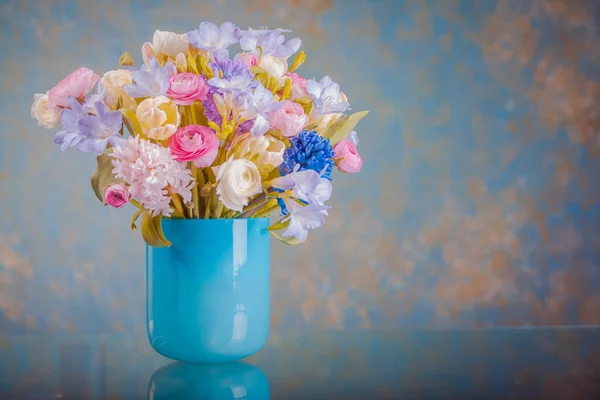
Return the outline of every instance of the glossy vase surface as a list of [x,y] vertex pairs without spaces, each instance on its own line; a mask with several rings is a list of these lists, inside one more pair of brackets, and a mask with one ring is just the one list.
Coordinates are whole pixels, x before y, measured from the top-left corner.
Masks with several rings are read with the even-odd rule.
[[207,363],[235,361],[252,355],[263,347],[268,337],[270,317],[270,243],[268,230],[269,219],[163,219],[163,232],[172,245],[164,248],[147,247],[147,333],[152,347],[160,354],[179,361]]
[[147,399],[157,400],[190,399],[223,400],[227,399],[262,400],[270,400],[269,382],[263,371],[257,366],[239,362],[234,363],[204,364],[175,363],[162,367],[153,374],[148,386]]

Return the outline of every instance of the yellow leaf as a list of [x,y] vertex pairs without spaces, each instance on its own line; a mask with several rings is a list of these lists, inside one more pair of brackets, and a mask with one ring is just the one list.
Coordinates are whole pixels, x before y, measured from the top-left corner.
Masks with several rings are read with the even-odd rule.
[[292,88],[292,82],[290,78],[286,78],[282,93],[279,101],[286,100],[290,97]]
[[214,73],[210,67],[209,68],[207,60],[206,58],[199,55],[196,59],[196,64],[199,68],[199,70],[203,73],[207,80],[212,78],[214,77]]
[[167,247],[171,246],[171,242],[166,239],[162,231],[162,216],[160,215],[153,217],[146,209],[142,216],[141,230],[143,238],[147,244],[153,247]]
[[109,155],[112,150],[106,149],[103,154],[97,157],[97,168],[90,180],[91,185],[94,192],[98,199],[105,205],[107,204],[104,197],[104,192],[107,186],[120,181],[113,175],[112,170],[113,170],[112,159]]
[[348,134],[352,131],[360,120],[367,115],[369,111],[361,111],[348,116],[343,117],[338,120],[335,124],[321,133],[321,136],[325,138],[329,138],[332,146],[345,139]]
[[280,221],[268,227],[267,230],[271,231],[280,230],[288,227],[290,223],[290,219],[285,220],[284,222]]
[[299,68],[306,60],[306,55],[304,51],[301,51],[295,58],[293,62],[288,71],[292,72]]
[[188,71],[199,75],[198,69],[197,68],[196,61],[189,53],[187,56],[186,54],[187,63],[187,67]]
[[190,106],[193,117],[193,120],[195,124],[206,126],[208,125],[208,121],[204,113],[204,108],[200,102],[195,102]]
[[294,237],[289,238],[285,238],[278,234],[272,231],[270,231],[271,236],[272,235],[285,244],[290,245],[296,245],[301,243]]
[[265,70],[264,69],[260,67],[255,65],[255,66],[250,67],[250,72],[255,75],[260,74],[267,74]]
[[294,101],[302,106],[304,111],[306,115],[309,115],[313,105],[312,98],[309,96],[305,96],[297,98]]
[[138,209],[132,218],[131,223],[131,229],[135,231],[136,229],[137,231],[137,225],[136,227],[135,222],[138,218],[144,211],[143,209]]
[[123,122],[126,126],[131,136],[135,136],[140,135],[144,140],[148,138],[142,133],[142,129],[135,114],[130,109],[126,108],[121,108],[119,110],[123,116]]

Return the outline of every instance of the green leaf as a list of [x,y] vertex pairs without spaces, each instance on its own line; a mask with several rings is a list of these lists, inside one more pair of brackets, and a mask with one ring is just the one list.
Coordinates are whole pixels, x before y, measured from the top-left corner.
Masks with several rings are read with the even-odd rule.
[[332,146],[345,139],[348,134],[353,130],[360,120],[366,116],[370,111],[361,111],[348,116],[343,117],[338,120],[334,125],[326,129],[321,135],[321,136],[325,138],[329,138]]
[[106,149],[103,154],[97,157],[97,168],[90,180],[91,185],[94,192],[98,199],[105,205],[107,204],[104,197],[104,193],[107,186],[114,183],[122,182],[114,176],[112,172],[113,168],[112,159],[109,155],[112,150]]
[[141,228],[142,236],[145,242],[149,245],[153,247],[171,247],[171,242],[166,239],[163,233],[162,228],[162,216],[160,215],[153,217],[147,210],[143,212],[142,219]]
[[122,108],[118,110],[123,114],[123,121],[129,131],[130,135],[134,136],[140,135],[144,139],[148,139],[142,133],[142,129],[134,112],[127,108]]
[[285,244],[290,245],[296,245],[301,243],[294,237],[289,238],[285,238],[278,234],[272,231],[270,231],[271,235],[272,235],[279,240]]

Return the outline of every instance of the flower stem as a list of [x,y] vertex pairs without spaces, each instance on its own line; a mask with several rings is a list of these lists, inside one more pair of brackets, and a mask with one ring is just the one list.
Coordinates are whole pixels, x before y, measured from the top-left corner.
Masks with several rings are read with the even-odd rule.
[[278,207],[280,206],[276,203],[276,204],[265,209],[261,211],[260,209],[253,217],[256,218],[261,218],[266,217],[274,210]]
[[200,204],[199,191],[201,187],[200,181],[198,177],[203,175],[198,172],[198,168],[192,163],[191,168],[193,178],[196,179],[196,184],[194,188],[192,188],[192,199],[194,206],[192,212],[192,218],[200,218]]
[[251,216],[256,212],[269,203],[268,201],[264,201],[263,203],[256,204],[252,206],[249,208],[247,207],[245,211],[236,217],[237,218],[246,218]]
[[183,205],[180,199],[178,194],[173,192],[172,191],[170,187],[167,188],[167,189],[170,196],[171,197],[176,210],[184,217],[182,218],[186,218],[186,216]]

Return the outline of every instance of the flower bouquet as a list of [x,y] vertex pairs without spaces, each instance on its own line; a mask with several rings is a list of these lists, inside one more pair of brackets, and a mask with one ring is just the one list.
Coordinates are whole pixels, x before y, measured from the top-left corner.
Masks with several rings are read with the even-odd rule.
[[[36,94],[31,114],[44,128],[60,127],[53,140],[63,151],[70,148],[97,154],[97,169],[90,181],[97,198],[105,205],[120,208],[130,202],[136,209],[130,227],[137,229],[136,222],[141,216],[141,233],[148,246],[148,257],[156,260],[164,255],[163,263],[173,264],[173,253],[155,251],[176,244],[178,248],[207,249],[207,243],[213,241],[212,253],[221,254],[233,251],[233,263],[239,266],[251,261],[248,253],[259,251],[271,234],[288,245],[305,241],[308,231],[321,226],[327,213],[334,164],[342,173],[360,172],[362,161],[356,149],[358,141],[354,128],[367,111],[346,115],[350,108],[346,96],[328,75],[318,80],[304,78],[295,71],[307,60],[299,38],[285,39],[285,29],[241,30],[229,21],[218,26],[203,21],[197,29],[184,34],[155,31],[152,42],[142,45],[142,64],[137,68],[129,52],[121,54],[120,68],[106,72],[102,77],[87,68],[77,69],[44,94]],[[245,255],[239,256],[235,241],[244,236]],[[276,210],[282,217],[272,224],[267,217]],[[237,44],[242,49],[231,58],[229,48]],[[188,259],[187,264],[206,263],[206,251],[202,260]],[[216,237],[223,226],[228,238]],[[254,231],[263,241],[252,244]],[[218,225],[210,220],[225,220],[227,224]],[[227,241],[229,248],[217,247]]]

